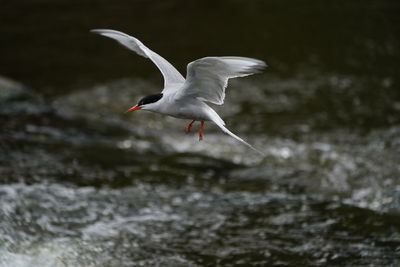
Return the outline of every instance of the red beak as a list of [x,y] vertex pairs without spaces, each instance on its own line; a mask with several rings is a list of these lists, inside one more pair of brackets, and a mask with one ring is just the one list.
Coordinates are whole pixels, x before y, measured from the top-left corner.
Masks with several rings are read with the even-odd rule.
[[126,113],[141,109],[143,108],[140,106],[133,106],[133,107],[127,110]]

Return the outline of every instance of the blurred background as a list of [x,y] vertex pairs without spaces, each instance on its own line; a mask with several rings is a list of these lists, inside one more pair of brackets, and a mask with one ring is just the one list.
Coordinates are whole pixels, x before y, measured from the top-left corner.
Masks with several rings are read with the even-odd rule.
[[[392,0],[344,1],[288,0],[158,1],[94,1],[40,0],[20,1],[2,0],[0,14],[0,266],[386,266],[397,266],[400,262],[400,18],[400,2]],[[92,28],[110,28],[131,34],[169,61],[185,76],[187,63],[205,56],[248,56],[266,61],[269,66],[262,74],[231,80],[224,106],[213,106],[222,116],[230,129],[266,154],[263,158],[224,134],[210,123],[206,124],[204,142],[197,141],[195,125],[193,134],[185,135],[186,121],[144,112],[123,114],[143,96],[162,91],[163,79],[155,65],[108,39],[89,33]]]

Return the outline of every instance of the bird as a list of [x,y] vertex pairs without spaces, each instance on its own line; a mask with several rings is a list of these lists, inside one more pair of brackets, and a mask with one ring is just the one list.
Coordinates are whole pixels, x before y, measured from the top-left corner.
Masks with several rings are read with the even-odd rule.
[[228,84],[228,80],[232,78],[248,76],[260,72],[268,66],[264,61],[248,57],[230,56],[210,56],[201,58],[190,62],[187,66],[186,80],[178,70],[165,59],[147,47],[138,39],[125,33],[119,31],[108,29],[92,29],[90,32],[113,39],[127,48],[135,52],[139,55],[149,59],[156,65],[161,72],[164,78],[164,87],[161,93],[152,94],[141,98],[137,104],[127,110],[126,112],[141,110],[149,111],[171,116],[177,118],[191,120],[185,129],[186,134],[191,132],[193,124],[197,121],[200,121],[199,136],[199,141],[203,140],[203,129],[206,121],[210,121],[216,124],[222,131],[253,150],[264,156],[263,153],[226,128],[225,123],[213,108],[211,108],[206,102],[218,105],[223,105],[225,97],[225,90]]

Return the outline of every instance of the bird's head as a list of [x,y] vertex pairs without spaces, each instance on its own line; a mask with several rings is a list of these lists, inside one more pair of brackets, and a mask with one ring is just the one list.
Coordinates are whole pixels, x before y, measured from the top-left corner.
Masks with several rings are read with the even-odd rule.
[[130,112],[141,109],[146,110],[156,110],[157,105],[158,107],[158,102],[163,96],[162,92],[158,94],[155,94],[146,96],[141,99],[136,106],[134,106],[126,111],[126,112]]

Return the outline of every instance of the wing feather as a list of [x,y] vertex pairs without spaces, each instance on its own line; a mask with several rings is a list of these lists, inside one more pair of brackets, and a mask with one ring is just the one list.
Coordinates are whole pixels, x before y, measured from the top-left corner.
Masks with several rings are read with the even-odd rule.
[[170,88],[176,88],[176,84],[183,84],[185,81],[184,77],[166,60],[162,57],[148,48],[140,41],[134,37],[118,31],[107,29],[94,29],[90,31],[113,39],[129,49],[135,52],[139,55],[150,59],[158,67],[162,74],[164,78],[164,91]]
[[180,95],[181,97],[188,96],[196,97],[201,100],[210,102],[215,104],[222,105],[225,97],[225,90],[228,83],[228,79],[232,78],[248,76],[259,72],[268,66],[263,61],[251,58],[241,57],[206,57],[194,61],[188,64],[186,81],[181,90]]

